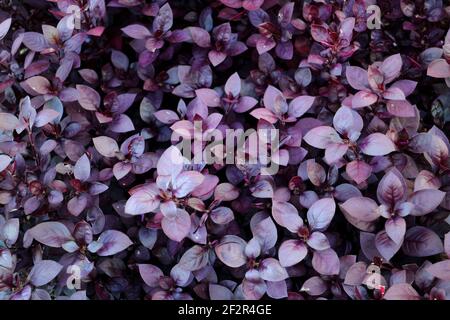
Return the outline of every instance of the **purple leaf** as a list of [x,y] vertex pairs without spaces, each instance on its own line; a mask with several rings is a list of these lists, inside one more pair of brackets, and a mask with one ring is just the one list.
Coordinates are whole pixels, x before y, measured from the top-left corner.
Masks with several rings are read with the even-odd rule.
[[247,260],[244,253],[244,249],[246,244],[244,240],[236,236],[226,235],[221,241],[215,248],[215,252],[220,261],[221,261],[228,266],[233,268],[237,268],[245,264]]
[[63,267],[62,265],[54,261],[50,260],[41,260],[35,264],[31,271],[29,275],[30,282],[35,286],[42,286],[48,283],[52,280],[59,274]]
[[[116,230],[107,230],[102,233],[96,242],[92,242],[88,247],[89,251],[93,252],[100,256],[108,256],[113,255],[122,251],[129,247],[133,243],[128,236],[121,232]],[[89,249],[91,248],[96,248],[93,250]]]
[[179,242],[183,240],[189,233],[191,226],[191,220],[189,214],[185,210],[179,209],[174,217],[164,217],[161,223],[161,226],[165,234],[172,240]]
[[416,226],[409,229],[406,233],[402,248],[404,253],[410,256],[419,257],[423,257],[430,256],[442,253],[444,250],[444,248],[441,240],[437,234],[431,230],[425,227],[420,226]]
[[319,200],[312,205],[308,210],[307,215],[308,222],[312,230],[322,230],[326,229],[331,222],[335,212],[336,208],[336,204],[332,198],[325,198]]
[[385,301],[386,300],[420,300],[420,296],[417,292],[410,284],[404,283],[399,283],[401,284],[396,284],[389,288],[386,292],[384,296]]
[[355,197],[347,200],[347,201],[340,205],[340,208],[353,217],[359,220],[370,222],[376,220],[380,216],[377,203],[373,200],[369,198],[365,197]]
[[396,150],[396,148],[392,141],[385,135],[381,133],[373,133],[362,140],[359,145],[361,149],[361,151],[367,155],[374,156],[380,156],[388,154]]
[[296,240],[286,240],[281,244],[279,249],[278,254],[279,259],[282,266],[287,267],[292,266],[302,261],[306,256],[308,252],[307,247],[302,241]]
[[313,268],[319,273],[323,275],[334,275],[339,274],[340,266],[339,258],[334,250],[330,248],[322,251],[315,251],[313,255],[312,264]]

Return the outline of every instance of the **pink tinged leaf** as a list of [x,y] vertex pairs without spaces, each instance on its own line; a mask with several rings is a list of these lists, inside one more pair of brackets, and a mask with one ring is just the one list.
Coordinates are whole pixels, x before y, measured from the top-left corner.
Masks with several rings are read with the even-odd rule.
[[312,129],[307,132],[304,138],[305,141],[312,146],[321,149],[326,149],[329,145],[343,142],[342,140],[337,132],[332,127],[326,126],[320,126]]
[[370,222],[376,220],[380,215],[378,211],[378,207],[377,203],[373,200],[369,198],[363,197],[355,197],[349,199],[340,206],[344,211],[353,217],[359,220]]
[[10,246],[16,243],[17,240],[19,235],[19,231],[20,223],[18,218],[13,218],[9,220],[1,227],[0,231],[0,235],[4,240],[7,245]]
[[282,98],[280,99],[284,99],[283,93],[278,89],[275,87],[271,85],[269,85],[266,89],[263,98],[264,105],[266,109],[268,109],[273,112],[276,112],[275,107],[277,104],[277,99]]
[[172,124],[179,120],[180,120],[178,114],[171,110],[160,110],[156,112],[155,111],[154,116],[161,122],[167,124]]
[[1,172],[7,168],[10,164],[12,160],[12,158],[7,155],[3,154],[1,155],[0,156],[0,172]]
[[261,36],[262,37],[259,37],[256,43],[256,47],[259,55],[261,55],[269,51],[275,47],[276,45],[276,44],[275,40]]
[[189,271],[195,271],[204,268],[208,263],[209,254],[208,256],[208,250],[198,245],[195,245],[186,251],[179,260],[178,265],[182,268]]
[[242,7],[242,0],[220,0],[220,2],[221,2],[228,7],[236,9],[238,9]]
[[238,103],[234,105],[233,110],[238,113],[243,113],[248,111],[258,104],[258,100],[255,99],[255,98],[248,96],[243,96],[242,98],[241,96]]
[[254,236],[258,241],[260,243],[261,249],[264,252],[269,250],[274,247],[277,241],[277,230],[275,225],[270,217],[268,217],[256,224],[256,226],[252,230]]
[[409,197],[408,202],[413,203],[414,207],[410,215],[417,216],[422,216],[427,214],[431,212],[437,208],[443,200],[445,196],[445,192],[439,190],[431,189],[424,190],[420,190],[415,192]]
[[25,32],[23,36],[23,44],[31,50],[36,52],[40,52],[44,50],[49,47],[43,35],[43,34],[38,33],[34,32]]
[[245,241],[240,238],[236,236],[226,235],[221,241],[215,248],[215,252],[220,261],[229,267],[236,268],[240,267],[245,264],[247,260],[244,251],[246,245]]
[[113,166],[113,173],[116,179],[119,180],[126,176],[132,169],[133,165],[129,163],[119,162]]
[[406,100],[400,101],[402,100],[391,100],[386,103],[388,112],[393,115],[399,117],[413,117],[416,115],[414,106],[412,105]]
[[323,279],[318,276],[314,276],[305,281],[302,286],[300,290],[300,291],[305,292],[309,295],[312,296],[319,296],[326,292],[327,288],[328,290],[328,285]]
[[80,194],[79,196],[75,196],[69,200],[67,204],[67,208],[70,213],[75,216],[78,216],[83,212],[87,205],[87,199],[88,201],[86,194]]
[[287,41],[282,41],[277,43],[275,50],[277,56],[282,59],[287,60],[291,60],[293,56],[293,45],[291,41],[289,40]]
[[273,281],[268,281],[266,282],[267,288],[267,292],[266,292],[268,296],[274,299],[280,299],[288,297],[287,286],[286,282],[287,281],[283,280],[282,281],[272,282]]
[[224,90],[227,95],[232,95],[230,96],[236,97],[240,94],[241,86],[241,80],[237,72],[234,72],[229,78],[225,84]]
[[258,9],[263,5],[264,1],[265,0],[243,0],[242,5],[243,8],[249,11],[257,10]]
[[439,279],[447,281],[450,280],[450,260],[445,260],[440,262],[439,262],[432,265],[427,268],[426,271],[430,273],[435,277]]
[[234,215],[232,210],[226,207],[219,207],[212,210],[211,209],[210,216],[211,220],[215,223],[223,225],[228,223],[234,220]]
[[406,230],[406,224],[405,220],[401,217],[394,217],[389,219],[388,219],[385,224],[385,228],[386,232],[390,239],[392,239],[396,244],[402,243]]
[[227,57],[226,53],[213,50],[212,50],[208,52],[208,57],[213,66],[216,66],[222,63]]
[[252,191],[252,196],[259,198],[273,198],[274,192],[272,183],[267,180],[258,180],[250,189],[251,193]]
[[46,94],[50,92],[51,83],[45,78],[41,76],[36,76],[25,80],[25,84],[35,92],[39,94]]
[[62,265],[54,261],[50,260],[41,260],[35,264],[30,273],[28,277],[30,281],[33,285],[37,287],[45,285],[51,281],[59,274],[63,267]]
[[414,182],[414,191],[417,191],[427,189],[438,189],[442,186],[441,185],[440,179],[431,172],[427,170],[424,170],[420,171],[416,178]]
[[384,77],[384,81],[385,83],[389,83],[400,75],[401,67],[402,69],[402,60],[400,54],[395,54],[385,59],[382,63],[380,67],[380,71],[381,71]]
[[[88,250],[96,254],[100,256],[108,256],[113,255],[122,251],[129,247],[133,243],[126,234],[116,230],[107,230],[102,233],[96,242],[92,242],[88,247]],[[90,249],[91,245],[96,243],[100,246],[94,245],[92,246],[96,248],[92,251]]]
[[386,291],[386,293],[383,298],[386,300],[420,300],[421,298],[419,294],[417,292],[410,284],[406,283],[400,283],[392,286]]
[[74,169],[74,174],[75,178],[81,181],[85,181],[89,179],[90,175],[91,167],[89,159],[86,154],[83,154],[76,163]]
[[377,190],[377,197],[379,202],[388,206],[393,206],[397,203],[400,203],[406,200],[406,183],[401,173],[395,168],[388,171],[388,173],[384,175],[379,184]]
[[173,15],[172,10],[169,4],[170,3],[165,3],[160,9],[153,21],[153,27],[152,25],[153,32],[160,31],[165,32],[169,31],[172,26],[173,22]]
[[340,40],[349,45],[351,41],[353,33],[353,30],[355,26],[355,18],[351,17],[352,18],[347,18],[342,21],[339,28],[339,36]]
[[129,64],[129,60],[127,56],[123,53],[121,51],[113,50],[112,49],[111,56],[111,61],[116,68],[123,70],[128,70]]
[[26,215],[30,214],[37,210],[40,207],[41,203],[41,202],[37,196],[33,196],[26,200],[26,201],[24,204],[24,211]]
[[191,37],[193,42],[200,47],[204,48],[208,48],[211,46],[211,42],[210,35],[207,31],[199,27],[188,27]]
[[322,275],[335,275],[339,274],[340,268],[340,262],[338,257],[335,251],[332,248],[321,251],[315,251],[313,255],[312,261],[312,265],[315,270]]
[[286,228],[290,231],[294,233],[298,231],[303,225],[303,221],[300,217],[296,208],[292,204],[288,202],[284,202],[274,201],[272,205],[272,215],[275,221],[281,226]]
[[151,36],[151,34],[149,30],[145,27],[141,25],[135,24],[127,26],[121,29],[126,35],[134,39],[144,39]]
[[372,168],[370,165],[363,161],[359,160],[353,160],[353,161],[347,164],[346,167],[346,172],[350,178],[354,180],[357,184],[359,184],[367,180],[370,176],[372,172]]
[[383,94],[382,93],[384,99],[393,100],[405,100],[406,98],[403,92],[400,88],[392,87],[384,91]]
[[359,197],[363,195],[361,193],[359,190],[356,186],[347,183],[343,183],[335,187],[334,196],[336,199],[342,202],[346,201],[351,198],[355,197]]
[[44,222],[37,225],[29,230],[31,237],[37,241],[47,246],[57,248],[61,247],[64,243],[73,239],[70,232],[65,225],[59,222]]
[[362,119],[359,113],[346,106],[342,106],[336,113],[333,118],[333,125],[336,130],[342,135],[348,136],[351,140],[355,141],[359,136],[364,124]]
[[323,198],[314,203],[308,210],[307,215],[308,222],[310,226],[313,230],[322,230],[326,229],[331,222],[335,212],[336,208],[336,204],[332,198]]
[[106,157],[115,157],[117,152],[119,152],[119,147],[116,141],[116,140],[106,136],[99,136],[101,137],[96,137],[92,139],[95,147],[98,152],[102,155]]
[[90,69],[80,69],[82,70],[78,70],[78,72],[83,79],[84,80],[90,84],[94,84],[98,82],[98,76],[96,72],[94,70]]
[[123,114],[116,116],[112,122],[109,127],[110,130],[117,133],[122,133],[129,132],[135,130],[135,129],[134,125],[132,121],[127,115]]
[[170,218],[174,218],[177,214],[177,207],[174,201],[165,201],[160,203],[160,209],[162,214],[166,217]]
[[381,133],[373,133],[365,138],[360,142],[359,146],[364,154],[372,156],[380,156],[388,154],[396,150],[394,143],[385,135]]
[[258,239],[254,237],[249,241],[245,247],[244,253],[246,257],[250,259],[254,259],[260,255],[261,253],[261,248],[260,243]]
[[174,177],[178,176],[181,172],[183,168],[184,163],[184,159],[179,149],[174,146],[172,146],[163,153],[158,161],[157,165],[157,169],[158,175],[163,176],[169,176]]
[[[242,282],[242,292],[245,299],[250,300],[258,300],[262,298],[266,292],[267,288],[266,282],[260,278],[258,272],[257,270],[252,269],[247,272],[246,277]],[[258,276],[253,277],[256,279],[247,279],[247,274],[250,273],[257,273],[258,275]]]
[[78,92],[78,101],[82,108],[83,108],[90,111],[95,111],[99,108],[101,100],[101,98],[98,92],[90,87],[85,85],[77,85],[76,88]]
[[233,294],[231,290],[224,286],[219,285],[210,283],[208,288],[209,296],[211,300],[232,300],[233,298]]
[[39,128],[44,126],[60,116],[60,113],[52,109],[42,109],[37,115],[34,123],[35,127]]
[[375,244],[376,248],[382,256],[387,261],[389,261],[397,252],[400,248],[402,243],[397,243],[392,240],[385,231],[380,231],[375,237]]
[[329,34],[329,27],[325,24],[312,24],[311,27],[311,35],[314,40],[327,46],[330,45],[331,41]]
[[444,250],[444,248],[441,240],[437,234],[431,230],[425,227],[419,226],[415,226],[407,230],[405,237],[402,248],[404,253],[407,255],[415,257],[425,257],[434,255],[442,253]]
[[352,101],[352,108],[356,108],[355,109],[364,107],[369,106],[377,102],[379,97],[375,94],[370,92],[364,91],[359,91],[353,96]]
[[397,81],[391,85],[391,88],[398,88],[403,92],[405,97],[406,97],[413,93],[417,85],[417,82],[409,80],[401,80]]
[[149,264],[138,264],[139,273],[145,284],[152,288],[157,287],[159,286],[159,282],[164,276],[163,272],[157,267],[153,265]]
[[89,187],[89,194],[93,195],[97,195],[101,193],[102,193],[108,189],[108,186],[104,184],[97,182],[93,182]]
[[343,156],[347,153],[349,147],[347,144],[341,143],[331,143],[326,147],[325,154],[325,160],[327,164],[333,164],[341,160]]
[[428,65],[427,74],[428,76],[436,78],[445,78],[450,77],[450,66],[445,59],[438,59],[433,61]]
[[19,119],[12,114],[8,113],[1,113],[0,111],[0,129],[10,131],[8,130],[13,130],[19,127],[20,124]]
[[348,82],[354,89],[363,91],[368,89],[369,87],[368,79],[368,75],[367,71],[359,67],[349,66],[346,69],[346,77]]
[[194,134],[194,126],[192,122],[187,120],[179,120],[181,121],[176,121],[170,128],[173,130],[174,134],[175,134],[186,139],[192,140],[191,139],[193,138]]
[[317,186],[321,186],[326,180],[326,174],[324,168],[313,160],[308,160],[307,163],[307,171],[308,177],[313,185]]
[[263,280],[276,282],[277,281],[281,281],[286,279],[289,277],[285,268],[281,265],[279,261],[273,258],[267,258],[260,262],[258,269],[260,276]]
[[278,121],[278,117],[271,111],[265,108],[256,108],[258,109],[254,109],[250,114],[257,119],[262,119],[267,121],[272,124],[276,123]]
[[326,236],[322,232],[318,232],[316,231],[311,234],[307,241],[308,246],[315,250],[319,250],[319,251],[328,249],[330,246],[329,242]]
[[350,267],[346,273],[344,281],[344,284],[348,285],[357,286],[361,285],[366,277],[367,275],[367,266],[365,262],[357,262]]
[[289,105],[288,115],[292,117],[299,118],[309,110],[313,104],[315,100],[315,97],[309,96],[299,96],[290,102]]
[[125,208],[125,213],[132,215],[139,215],[151,212],[158,208],[160,201],[158,197],[159,193],[159,190],[154,183],[143,187],[134,193],[131,196],[126,203]]
[[174,241],[181,242],[189,233],[191,226],[191,220],[189,214],[184,210],[178,209],[176,216],[171,218],[165,216],[161,222],[161,226],[163,230],[167,237]]
[[11,25],[12,19],[10,18],[8,18],[6,19],[0,23],[0,40],[1,40],[5,37],[9,30]]
[[222,183],[218,185],[217,186],[214,192],[214,199],[220,201],[231,201],[237,199],[239,196],[239,189],[233,185],[229,183]]

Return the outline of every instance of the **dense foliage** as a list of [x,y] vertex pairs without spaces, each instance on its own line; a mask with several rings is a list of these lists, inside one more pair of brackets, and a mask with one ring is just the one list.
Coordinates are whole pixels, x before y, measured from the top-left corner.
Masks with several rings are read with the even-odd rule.
[[[160,0],[6,0],[0,2],[0,299],[299,299],[450,299],[450,124],[450,8],[440,0]],[[280,141],[269,158],[280,167],[274,175],[263,174],[264,163],[223,163],[189,162],[177,147],[174,132],[190,144],[205,147],[203,140],[209,132],[253,129],[278,129]],[[373,27],[378,8],[381,14],[379,27]],[[202,121],[202,134],[194,131],[197,122]],[[246,149],[249,158],[258,156]]]

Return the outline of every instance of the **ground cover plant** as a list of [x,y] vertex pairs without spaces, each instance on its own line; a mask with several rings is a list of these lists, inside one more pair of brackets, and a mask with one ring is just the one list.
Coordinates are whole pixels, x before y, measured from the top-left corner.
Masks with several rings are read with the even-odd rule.
[[[442,0],[150,0],[0,0],[0,300],[114,300],[118,299],[213,300],[221,299],[360,300],[450,300],[450,6]],[[227,142],[235,142],[227,153],[222,152]],[[253,138],[267,142],[254,148]],[[251,134],[229,138],[229,132]]]

